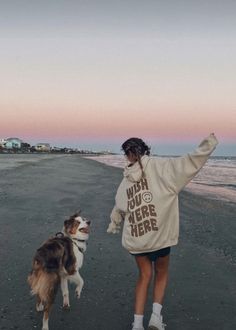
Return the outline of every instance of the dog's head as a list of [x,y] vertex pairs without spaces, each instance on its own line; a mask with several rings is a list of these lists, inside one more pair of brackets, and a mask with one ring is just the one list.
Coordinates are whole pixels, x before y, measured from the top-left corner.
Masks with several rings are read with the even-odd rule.
[[80,212],[77,212],[68,219],[64,221],[64,224],[63,231],[67,236],[81,240],[88,240],[89,236],[90,228],[90,224],[91,222],[85,218],[80,216]]

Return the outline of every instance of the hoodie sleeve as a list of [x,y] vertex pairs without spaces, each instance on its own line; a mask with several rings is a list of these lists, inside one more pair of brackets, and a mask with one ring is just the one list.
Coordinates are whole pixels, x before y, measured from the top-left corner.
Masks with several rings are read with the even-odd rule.
[[121,222],[123,221],[123,217],[121,212],[118,210],[116,206],[115,205],[112,211],[110,216],[111,222],[110,222],[108,227],[107,230],[108,233],[112,233],[114,234],[119,233],[121,226]]
[[181,191],[191,180],[199,171],[203,166],[206,162],[209,157],[214,150],[218,142],[214,134],[212,133],[200,143],[200,144],[193,152],[182,157],[172,158],[169,159],[167,169],[167,174],[169,183],[171,187],[177,193]]

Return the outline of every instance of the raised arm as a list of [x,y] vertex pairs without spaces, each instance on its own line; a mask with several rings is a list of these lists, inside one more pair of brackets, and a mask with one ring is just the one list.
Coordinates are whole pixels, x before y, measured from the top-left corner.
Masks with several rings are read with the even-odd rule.
[[193,152],[181,157],[174,158],[170,158],[167,165],[166,176],[167,180],[169,183],[171,188],[177,193],[183,189],[199,171],[203,166],[214,150],[218,143],[217,139],[212,132],[208,137],[203,140],[200,144]]

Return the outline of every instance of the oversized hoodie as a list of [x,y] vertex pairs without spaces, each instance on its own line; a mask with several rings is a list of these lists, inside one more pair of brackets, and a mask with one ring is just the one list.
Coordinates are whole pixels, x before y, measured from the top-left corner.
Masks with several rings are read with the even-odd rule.
[[171,158],[163,157],[151,157],[144,155],[141,160],[143,166],[144,176],[137,161],[131,166],[127,166],[124,171],[124,177],[117,191],[115,199],[115,205],[111,214],[111,220],[107,232],[117,233],[124,219],[122,238],[122,245],[131,253],[137,253],[150,252],[178,244],[179,230],[178,194],[200,170],[207,160],[215,148],[218,142],[213,133],[204,139],[195,151],[182,157],[175,157]]

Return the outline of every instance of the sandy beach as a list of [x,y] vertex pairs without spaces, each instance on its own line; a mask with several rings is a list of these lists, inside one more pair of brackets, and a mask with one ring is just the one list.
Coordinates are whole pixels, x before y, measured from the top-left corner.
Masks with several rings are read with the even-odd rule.
[[[18,167],[0,171],[0,260],[1,264],[0,281],[0,329],[4,330],[15,329],[24,330],[41,329],[42,315],[35,312],[35,299],[31,295],[26,279],[31,269],[32,256],[44,240],[61,230],[64,219],[80,208],[83,215],[92,221],[91,233],[83,267],[81,271],[85,284],[80,300],[76,299],[73,286],[70,287],[71,307],[70,311],[63,311],[61,294],[59,291],[50,318],[50,330],[76,329],[85,330],[130,330],[133,317],[133,307],[134,289],[137,272],[134,260],[121,246],[121,235],[110,235],[106,233],[110,212],[113,206],[115,193],[122,176],[122,170],[99,163],[89,159],[85,159],[78,155],[67,155],[57,158],[45,159],[34,163],[28,162]],[[181,219],[179,245],[173,248],[170,269],[170,280],[163,310],[164,319],[168,326],[167,330],[236,330],[236,239],[236,204],[228,202],[207,199],[185,191],[180,194],[180,209]],[[144,323],[146,328],[151,310],[151,294],[149,296]]]

